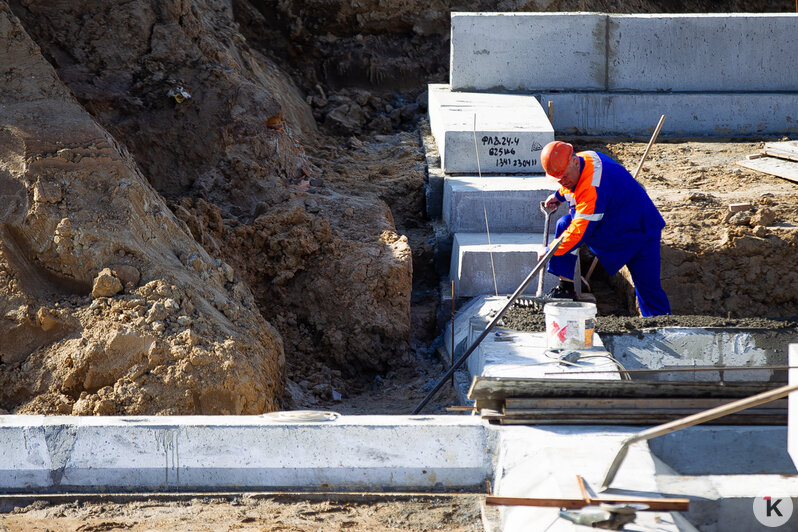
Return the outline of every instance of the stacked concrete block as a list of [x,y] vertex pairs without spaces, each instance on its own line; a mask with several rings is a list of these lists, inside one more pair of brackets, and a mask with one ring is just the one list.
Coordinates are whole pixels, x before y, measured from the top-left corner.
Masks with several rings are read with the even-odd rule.
[[669,117],[660,136],[720,136],[789,135],[795,132],[798,103],[798,78],[788,64],[798,46],[798,14],[611,15],[580,13],[452,13],[451,87],[453,91],[511,91],[538,97],[543,102],[554,101],[554,129],[565,134],[649,136],[661,113]]
[[554,89],[571,90],[604,90],[606,83],[606,63],[605,59],[607,15],[579,13],[451,13],[451,52],[450,83],[453,91],[515,91],[529,93]]
[[441,155],[441,167],[445,173],[494,174],[525,174],[541,172],[540,153],[543,146],[554,139],[554,131],[538,100],[534,96],[459,92],[453,92],[447,85],[433,84],[428,87],[428,105],[431,129]]
[[[490,233],[455,233],[453,240],[450,275],[454,281],[457,297],[470,297],[486,294],[494,294],[497,290],[500,295],[511,294],[516,290],[538,262],[538,257],[545,252],[542,235],[538,233]],[[534,294],[537,287],[537,280],[530,284],[525,293]],[[553,287],[553,276],[549,276],[547,289]]]
[[525,233],[544,233],[544,216],[540,209],[540,203],[556,190],[556,183],[540,176],[482,178],[475,176],[450,176],[445,180],[443,196],[443,219],[452,233],[464,232],[473,233],[490,231],[500,233],[520,232]]

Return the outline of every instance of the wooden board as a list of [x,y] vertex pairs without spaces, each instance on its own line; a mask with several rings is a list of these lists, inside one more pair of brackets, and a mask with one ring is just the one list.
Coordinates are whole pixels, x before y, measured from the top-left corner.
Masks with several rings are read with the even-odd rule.
[[738,165],[746,168],[776,176],[798,183],[798,162],[771,157],[761,157],[756,159],[737,161]]
[[584,379],[550,379],[487,377],[476,376],[473,380],[467,398],[478,401],[493,401],[511,398],[553,398],[557,397],[592,398],[662,398],[671,397],[694,398],[743,398],[777,388],[782,384],[777,382],[742,383],[643,381],[590,380]]
[[798,161],[798,141],[789,141],[785,142],[766,143],[764,147],[760,152],[765,155],[794,161]]
[[492,505],[550,507],[572,509],[578,509],[591,504],[597,505],[602,504],[645,504],[650,511],[689,511],[689,498],[655,498],[629,497],[606,495],[592,499],[589,503],[583,499],[553,498],[537,498],[490,496],[486,496],[486,503]]
[[[616,412],[610,415],[601,416],[584,413],[561,414],[553,415],[548,414],[516,416],[482,416],[486,420],[506,425],[634,425],[649,426],[661,424],[683,418],[695,412],[679,413],[652,413],[643,411],[639,413],[632,413]],[[782,414],[751,412],[747,414],[741,413],[731,414],[702,424],[708,425],[786,425],[788,417],[786,411]]]
[[[722,398],[506,398],[504,405],[504,412],[526,409],[581,409],[678,409],[705,410],[726,404],[734,399]],[[764,405],[759,408],[787,409],[787,399],[780,399]]]

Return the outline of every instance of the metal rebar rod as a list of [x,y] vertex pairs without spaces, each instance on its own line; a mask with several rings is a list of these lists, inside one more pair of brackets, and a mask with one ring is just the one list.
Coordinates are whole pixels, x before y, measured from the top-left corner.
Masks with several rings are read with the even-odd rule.
[[[622,373],[659,373],[682,372],[721,371],[752,370],[777,370],[798,369],[798,366],[791,366],[775,365],[773,366],[760,366],[756,367],[738,366],[700,367],[682,367],[651,369],[628,369],[620,370],[616,369],[604,370],[598,370],[576,371],[568,372],[568,375],[590,374],[613,373],[621,372]],[[548,372],[543,375],[562,375],[562,372]]]
[[559,247],[563,239],[564,235],[562,235],[553,241],[548,250],[538,262],[514,293],[509,297],[507,302],[504,306],[492,319],[481,334],[459,359],[455,362],[427,395],[416,407],[413,411],[411,415],[417,415],[439,390],[446,381],[463,363],[489,333],[504,314],[531,283],[535,278],[538,273],[548,262],[551,257]]

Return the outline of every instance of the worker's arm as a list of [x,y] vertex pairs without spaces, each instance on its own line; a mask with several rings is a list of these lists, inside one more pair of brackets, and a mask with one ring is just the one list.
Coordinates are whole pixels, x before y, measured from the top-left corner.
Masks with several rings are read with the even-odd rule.
[[563,239],[559,248],[555,251],[555,255],[559,256],[567,253],[578,247],[585,239],[589,237],[603,217],[603,213],[596,213],[597,191],[595,187],[591,186],[580,195],[573,218],[570,224],[563,233]]
[[544,203],[544,207],[549,210],[553,210],[559,207],[559,205],[566,199],[560,195],[559,191],[557,191],[552,194],[546,199]]

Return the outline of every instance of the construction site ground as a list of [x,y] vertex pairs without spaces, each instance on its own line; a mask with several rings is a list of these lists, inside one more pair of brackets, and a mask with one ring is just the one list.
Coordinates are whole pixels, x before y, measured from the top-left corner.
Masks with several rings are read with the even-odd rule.
[[416,531],[476,532],[483,529],[480,517],[479,498],[474,496],[445,496],[423,495],[398,497],[387,495],[329,497],[326,501],[318,495],[293,496],[289,494],[268,496],[242,494],[233,496],[201,495],[193,497],[140,498],[135,500],[125,496],[103,502],[76,498],[72,503],[41,500],[0,515],[0,532],[96,532],[118,530],[141,532],[153,530],[190,531],[332,531],[363,532],[393,530]]
[[[444,83],[448,75],[450,2],[431,10],[427,3],[367,1],[330,3],[198,0],[194,2],[40,2],[0,0],[0,119],[0,380],[0,414],[125,415],[257,414],[282,409],[324,409],[346,414],[409,414],[446,370],[436,351],[448,309],[441,307],[441,280],[432,221],[425,215],[425,160],[418,129],[426,114],[426,83]],[[663,233],[663,280],[678,318],[637,319],[626,287],[597,270],[593,283],[601,318],[611,332],[675,324],[796,328],[798,306],[798,184],[735,165],[773,139],[671,139],[667,120],[638,177],[668,223]],[[464,530],[481,530],[477,502],[467,498],[427,497],[382,501],[330,501],[198,496],[187,500],[37,502],[0,515],[0,530]],[[747,2],[562,0],[523,3],[483,2],[468,9],[635,12],[794,12],[793,0]],[[647,139],[565,138],[580,149],[602,150],[633,171],[644,152]],[[457,399],[447,385],[424,411],[442,415]],[[516,315],[518,328],[540,327],[539,315]],[[751,204],[734,215],[729,204]]]

